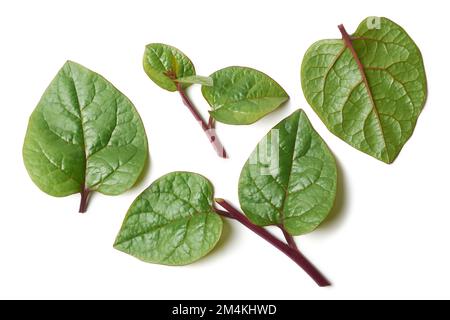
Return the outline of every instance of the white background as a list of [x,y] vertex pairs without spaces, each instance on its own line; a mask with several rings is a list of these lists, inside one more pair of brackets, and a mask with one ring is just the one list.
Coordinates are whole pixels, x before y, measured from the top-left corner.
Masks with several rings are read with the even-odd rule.
[[[0,298],[80,298],[207,299],[252,298],[256,299],[345,298],[450,298],[449,121],[449,80],[448,3],[444,1],[287,1],[80,1],[2,1],[0,5],[0,103],[1,113],[0,136],[2,140],[0,202]],[[314,233],[297,238],[300,249],[334,282],[331,288],[319,288],[290,260],[243,227],[229,221],[217,250],[199,262],[185,267],[170,267],[146,264],[113,249],[112,245],[126,211],[134,198],[156,178],[171,171],[185,170],[198,172],[208,177],[216,187],[216,195],[238,204],[237,183],[241,167],[259,140],[271,127],[299,107],[304,109],[317,130],[327,142],[338,159],[340,180],[337,205],[330,219]],[[305,100],[300,87],[299,71],[302,55],[315,40],[339,37],[338,24],[343,22],[349,32],[353,32],[361,20],[370,15],[386,16],[405,28],[422,50],[428,79],[429,97],[413,135],[393,165],[387,165],[352,148],[329,132]],[[86,215],[77,214],[79,197],[54,198],[43,193],[32,183],[23,165],[21,150],[29,116],[52,78],[67,59],[75,61],[105,76],[132,100],[142,116],[149,137],[151,165],[144,180],[132,190],[120,196],[110,197],[97,194],[92,198]],[[250,66],[264,71],[280,83],[291,96],[290,103],[252,126],[218,125],[218,132],[232,159],[226,160],[218,158],[177,94],[161,90],[144,74],[141,63],[144,46],[151,42],[164,42],[178,47],[192,59],[199,75],[207,75],[218,69],[232,65]],[[201,96],[200,87],[195,86],[188,92],[205,115],[208,106]]]

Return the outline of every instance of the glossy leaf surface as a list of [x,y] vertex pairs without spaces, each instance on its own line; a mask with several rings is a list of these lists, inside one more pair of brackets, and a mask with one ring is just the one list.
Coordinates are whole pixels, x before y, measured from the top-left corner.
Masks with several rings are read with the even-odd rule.
[[[164,89],[172,92],[177,90],[175,79],[187,77],[195,75],[195,69],[193,64],[189,58],[182,52],[176,48],[165,44],[154,43],[146,46],[143,59],[143,66],[146,73],[152,81],[153,81],[159,86]],[[183,83],[182,88],[186,87],[190,84]]]
[[361,64],[360,68],[350,49],[342,40],[322,40],[315,43],[309,48],[303,60],[301,70],[302,89],[307,100],[331,132],[356,148],[386,163],[393,162],[406,142],[412,134],[417,120],[426,100],[426,78],[421,54],[415,43],[400,26],[385,18],[366,18],[351,37],[351,42]]
[[260,142],[242,169],[239,181],[239,198],[242,210],[254,224],[261,226],[279,225],[292,235],[299,235],[313,231],[328,215],[333,206],[336,193],[337,171],[334,157],[324,142],[311,125],[306,115],[302,110],[298,110],[275,126]]
[[100,75],[78,64],[69,61],[62,67],[45,92],[30,118],[23,148],[23,158],[29,174],[37,186],[45,192],[54,196],[65,196],[80,192],[86,187],[91,190],[110,195],[116,195],[124,192],[133,186],[143,170],[148,155],[146,134],[139,115],[130,100]]
[[257,70],[245,67],[234,67],[221,69],[210,76],[213,80],[213,86],[202,86],[202,92],[204,97],[208,102],[212,109],[209,114],[220,122],[228,124],[242,125],[254,123],[255,122],[276,109],[289,99],[288,95],[280,85],[267,75]]
[[164,176],[157,180],[137,198],[130,207],[114,245],[115,248],[147,262],[170,265],[183,265],[191,263],[199,259],[212,250],[219,240],[222,230],[222,221],[220,216],[213,211],[213,188],[210,182],[202,176],[194,173],[184,172],[174,172]]

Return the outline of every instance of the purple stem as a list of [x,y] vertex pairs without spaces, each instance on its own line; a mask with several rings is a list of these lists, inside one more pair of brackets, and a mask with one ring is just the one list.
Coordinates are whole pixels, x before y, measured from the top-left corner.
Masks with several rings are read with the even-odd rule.
[[219,156],[223,158],[227,158],[227,154],[223,146],[217,136],[213,125],[213,121],[210,120],[210,124],[207,124],[201,115],[200,115],[195,107],[186,94],[180,83],[176,83],[177,89],[181,97],[183,102],[187,107],[196,120],[200,125],[207,136],[210,142]]
[[81,198],[79,210],[79,213],[85,213],[87,210],[88,203],[90,191],[89,189],[83,186],[81,193]]

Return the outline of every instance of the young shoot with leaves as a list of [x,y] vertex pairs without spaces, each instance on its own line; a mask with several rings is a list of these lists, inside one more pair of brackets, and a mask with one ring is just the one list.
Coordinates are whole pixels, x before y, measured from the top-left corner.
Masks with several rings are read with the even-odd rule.
[[[177,91],[180,95],[182,100],[201,127],[218,155],[223,158],[228,158],[227,154],[215,131],[215,120],[226,124],[243,125],[251,124],[273,111],[287,101],[289,97],[282,87],[267,75],[257,70],[245,67],[228,67],[215,72],[208,77],[198,76],[190,59],[179,50],[169,45],[154,43],[146,46],[143,61],[143,67],[149,78],[162,88],[172,92]],[[202,94],[211,107],[209,120],[205,121],[187,94],[186,89],[192,84],[202,84]]]

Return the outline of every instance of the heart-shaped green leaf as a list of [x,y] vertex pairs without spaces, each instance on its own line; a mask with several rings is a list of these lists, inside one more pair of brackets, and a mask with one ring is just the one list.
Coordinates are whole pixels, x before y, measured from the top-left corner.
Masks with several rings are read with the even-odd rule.
[[253,223],[260,226],[275,225],[281,226],[292,235],[300,235],[314,230],[328,215],[334,203],[336,193],[337,173],[335,159],[325,143],[311,125],[306,115],[302,110],[298,110],[275,126],[261,141],[244,166],[240,176],[239,185],[239,198],[241,206],[244,212]]
[[143,170],[148,152],[145,130],[138,114],[130,100],[103,77],[74,62],[67,62],[58,73],[45,92],[30,118],[23,148],[23,158],[29,174],[37,186],[45,192],[54,196],[65,196],[83,191],[85,188],[105,194],[112,195],[120,194],[133,186]]
[[222,229],[222,221],[220,216],[213,211],[213,188],[210,182],[202,176],[194,173],[184,172],[174,172],[164,176],[157,180],[134,201],[127,214],[114,245],[115,248],[147,262],[169,265],[183,265],[191,263],[203,257],[215,247],[221,235]]
[[363,21],[353,35],[345,40],[322,40],[315,43],[309,48],[303,60],[301,70],[302,88],[307,100],[331,132],[359,150],[387,163],[393,162],[406,142],[412,134],[417,120],[426,100],[426,78],[421,53],[413,41],[401,27],[386,18],[372,18]]
[[202,86],[202,92],[204,97],[212,108],[210,114],[213,118],[222,123],[240,125],[251,124],[273,111],[289,99],[288,95],[280,85],[267,75],[257,70],[245,67],[238,67],[234,66],[225,68],[215,72],[210,76],[213,80],[213,86]]
[[[190,59],[182,52],[176,48],[164,44],[154,43],[146,46],[143,61],[143,66],[145,71],[152,81],[153,81],[159,86],[164,89],[172,92],[177,90],[175,79],[182,78],[195,75],[195,69]],[[184,88],[190,85],[183,82],[182,87]]]

